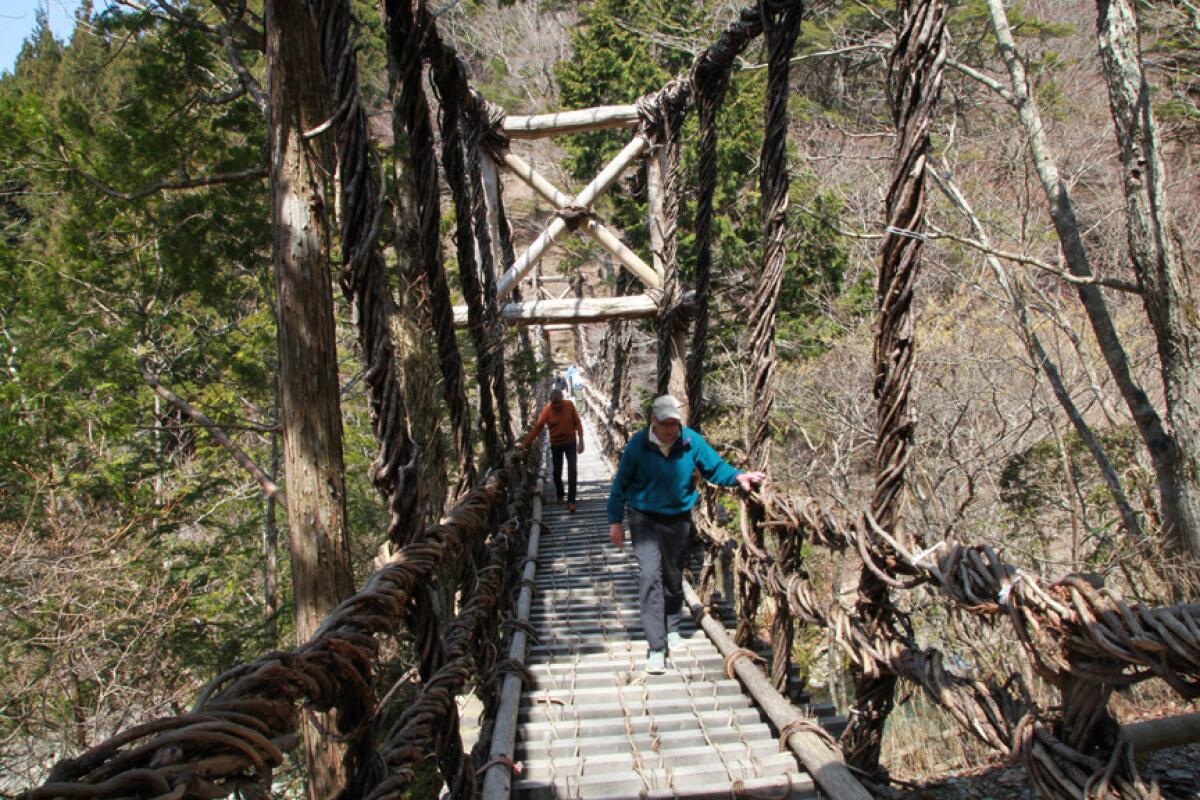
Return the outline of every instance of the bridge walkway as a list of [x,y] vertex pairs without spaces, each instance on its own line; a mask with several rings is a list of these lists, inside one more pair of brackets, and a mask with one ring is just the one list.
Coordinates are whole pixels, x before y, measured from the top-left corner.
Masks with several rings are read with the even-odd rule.
[[[737,680],[727,679],[718,649],[689,618],[683,625],[684,646],[669,653],[667,674],[649,676],[643,671],[647,650],[637,609],[636,567],[631,548],[615,549],[609,539],[605,507],[612,470],[589,432],[579,466],[577,513],[555,503],[553,484],[548,480],[531,622],[537,634],[526,659],[536,681],[521,697],[516,758],[524,767],[512,785],[513,796],[533,800],[552,798],[721,798],[739,795],[775,799],[816,797],[813,781],[772,730]],[[829,725],[837,725],[831,706],[810,708]]]

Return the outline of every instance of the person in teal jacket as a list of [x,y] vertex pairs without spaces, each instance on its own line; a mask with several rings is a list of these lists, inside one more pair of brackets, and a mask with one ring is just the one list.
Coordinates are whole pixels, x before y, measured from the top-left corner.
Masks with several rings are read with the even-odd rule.
[[683,599],[682,573],[691,539],[691,510],[699,497],[694,478],[696,471],[706,480],[720,486],[741,486],[745,491],[766,479],[765,473],[740,471],[725,462],[698,432],[684,427],[681,404],[672,395],[662,395],[653,402],[649,427],[634,434],[626,445],[612,484],[607,506],[612,544],[620,549],[624,544],[625,536],[622,521],[628,512],[630,531],[639,572],[639,610],[649,649],[646,671],[652,675],[664,672],[667,647],[683,644],[678,629]]

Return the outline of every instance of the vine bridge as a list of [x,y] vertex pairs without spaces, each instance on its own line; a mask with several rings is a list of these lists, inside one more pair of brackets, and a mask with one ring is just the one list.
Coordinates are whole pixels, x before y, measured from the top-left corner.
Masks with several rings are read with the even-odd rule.
[[[692,571],[692,625],[666,676],[643,676],[628,558],[607,542],[601,509],[611,464],[638,423],[628,418],[630,320],[652,319],[658,344],[654,392],[679,396],[694,429],[705,423],[704,364],[709,324],[718,115],[736,58],[761,35],[766,41],[768,72],[761,157],[762,231],[758,281],[745,347],[754,415],[745,466],[768,467],[776,316],[784,259],[789,68],[802,15],[799,1],[763,0],[742,11],[685,75],[629,104],[521,117],[506,115],[466,84],[465,69],[424,3],[383,2],[415,195],[411,257],[424,277],[462,491],[440,523],[425,527],[417,510],[422,474],[401,391],[390,317],[395,307],[377,244],[382,213],[358,83],[349,0],[310,1],[333,116],[304,135],[336,137],[343,289],[354,310],[379,453],[372,477],[389,509],[388,550],[380,568],[293,650],[268,653],[213,679],[188,713],[143,722],[54,767],[47,783],[24,793],[25,800],[143,797],[182,800],[263,796],[290,750],[334,746],[338,798],[405,797],[435,769],[451,797],[707,797],[894,796],[879,763],[883,728],[901,685],[923,692],[984,747],[1020,763],[1042,798],[1159,796],[1160,786],[1140,773],[1134,754],[1149,734],[1116,724],[1108,705],[1114,691],[1149,679],[1186,698],[1200,697],[1200,605],[1147,608],[1077,575],[1049,583],[988,547],[923,538],[901,524],[900,500],[914,421],[907,408],[913,368],[912,286],[920,266],[928,140],[945,64],[945,0],[899,0],[901,27],[887,65],[896,136],[878,273],[875,361],[876,435],[874,494],[869,507],[848,515],[817,499],[766,492],[743,496],[740,531],[717,522],[713,497],[700,503],[695,523],[706,554]],[[542,504],[542,449],[515,447],[514,417],[528,424],[531,409],[510,410],[504,352],[505,326],[517,326],[520,349],[549,364],[548,331],[567,330],[592,382],[577,397],[590,429],[579,514]],[[920,645],[897,598],[921,586],[949,609],[1009,625],[1033,672],[1060,691],[1060,703],[1040,708],[1018,681],[949,669],[940,650]],[[628,143],[587,185],[573,193],[555,186],[519,154],[520,139],[599,129],[628,129]],[[845,720],[805,695],[790,660],[796,623],[821,629],[853,666],[855,695]],[[538,266],[555,243],[572,233],[590,237],[621,267],[614,296],[550,296]],[[694,279],[685,287],[676,264],[682,122],[690,112],[699,117]],[[651,255],[643,259],[594,208],[626,169],[643,175]],[[855,608],[812,588],[804,569],[805,548],[828,548],[862,559]],[[547,229],[518,253],[505,211],[503,173],[525,184],[558,209]],[[450,305],[439,227],[439,194],[444,180],[454,204],[454,240],[465,305]],[[483,702],[473,752],[465,750],[458,698],[470,692]],[[474,351],[474,395],[468,398],[454,326],[466,326]],[[407,681],[388,672],[399,641],[413,645],[419,664]],[[422,79],[427,70],[437,91],[438,133]],[[439,584],[450,564],[467,571],[457,589]],[[606,325],[599,352],[580,327]],[[436,598],[448,590],[456,601],[438,615]],[[302,66],[281,50],[280,70]],[[289,139],[273,134],[280,159]]]

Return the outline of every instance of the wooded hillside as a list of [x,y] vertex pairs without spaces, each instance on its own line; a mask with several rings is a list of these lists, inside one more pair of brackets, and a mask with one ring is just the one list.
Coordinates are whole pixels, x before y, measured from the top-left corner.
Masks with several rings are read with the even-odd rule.
[[[273,268],[268,121],[272,112],[263,4],[213,0],[126,0],[82,6],[70,41],[56,42],[43,18],[0,86],[0,713],[0,792],[36,784],[56,759],[81,751],[132,723],[189,706],[199,686],[228,667],[292,641],[297,629],[289,554],[281,412],[277,274]],[[1106,0],[961,0],[950,4],[947,71],[933,137],[926,229],[916,293],[917,363],[910,412],[915,423],[902,523],[928,541],[991,543],[1045,577],[1096,573],[1130,597],[1158,604],[1195,600],[1200,549],[1200,347],[1194,269],[1200,245],[1200,10],[1189,0],[1137,4],[1146,87],[1122,47],[1120,22],[1105,22]],[[891,1],[810,2],[791,68],[786,260],[779,310],[769,484],[779,493],[810,494],[857,512],[871,498],[875,427],[872,364],[875,282],[895,129],[887,98],[887,59],[898,25]],[[511,115],[632,102],[680,74],[741,8],[728,0],[496,1],[439,4],[440,31],[463,59],[470,84]],[[418,521],[434,521],[489,456],[479,405],[488,365],[476,363],[468,332],[458,333],[473,426],[459,427],[445,398],[421,269],[404,127],[392,123],[402,75],[376,5],[356,0],[354,37],[372,155],[383,176],[380,245],[392,282],[397,371],[424,487]],[[749,448],[747,326],[762,232],[758,177],[766,58],[757,44],[738,63],[719,122],[704,434],[744,459]],[[359,315],[331,270],[345,489],[341,490],[351,567],[360,578],[399,523],[380,499],[370,380],[362,368]],[[566,191],[578,191],[626,141],[613,132],[527,144],[524,157]],[[1007,633],[949,614],[931,601],[914,609],[923,641],[973,641],[953,656],[984,671],[1008,655]],[[654,391],[654,321],[589,328],[588,350],[603,355],[627,336],[635,353],[625,410],[640,417]],[[578,236],[543,265],[544,276],[585,274],[580,297],[638,293],[602,248]],[[650,261],[644,172],[619,183],[597,207],[630,247]],[[513,429],[526,425],[548,377],[513,327],[504,333]],[[678,255],[685,284],[694,280],[698,127],[694,114],[685,122]],[[505,179],[506,202],[519,252],[555,212],[519,182]],[[959,745],[942,752],[937,722],[889,729],[884,761],[929,732],[929,767],[955,768],[974,755]],[[454,303],[463,301],[453,197],[443,186],[439,235]],[[839,684],[843,664],[815,634],[798,653],[814,682]],[[834,597],[853,588],[833,558],[809,566]],[[296,140],[332,165],[335,144],[318,123]],[[336,221],[342,210],[329,170],[323,198]],[[583,361],[567,337],[554,338],[563,360]],[[1129,708],[1145,711],[1157,698],[1134,694]]]

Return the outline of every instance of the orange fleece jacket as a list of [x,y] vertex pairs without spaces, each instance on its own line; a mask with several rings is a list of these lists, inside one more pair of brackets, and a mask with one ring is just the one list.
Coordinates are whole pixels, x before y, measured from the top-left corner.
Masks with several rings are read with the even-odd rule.
[[547,403],[544,407],[534,425],[523,441],[523,445],[527,447],[537,438],[543,427],[548,426],[551,445],[563,445],[575,442],[577,433],[582,438],[583,429],[580,418],[572,401],[564,399],[556,410],[553,403]]

